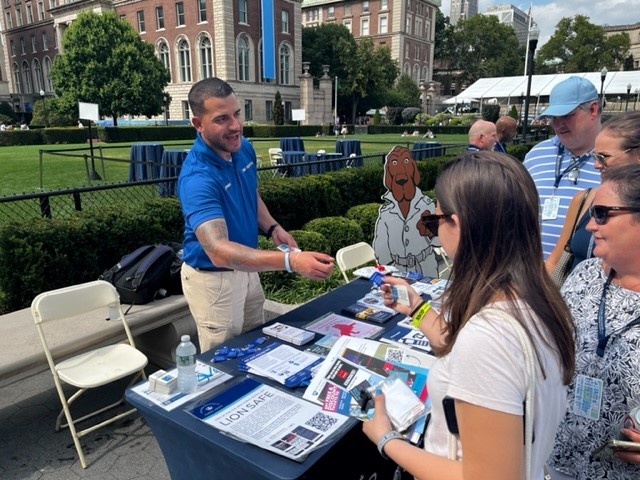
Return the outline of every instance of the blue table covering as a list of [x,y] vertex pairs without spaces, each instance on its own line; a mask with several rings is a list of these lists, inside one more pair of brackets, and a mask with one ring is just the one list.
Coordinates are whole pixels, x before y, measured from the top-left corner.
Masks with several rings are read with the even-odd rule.
[[363,163],[360,140],[336,140],[336,152],[341,154],[347,158],[354,154],[359,158],[353,159],[350,163],[351,166],[362,166]]
[[427,158],[442,156],[442,148],[441,143],[437,142],[415,142],[412,147],[412,155],[415,160],[419,160]]
[[[174,178],[178,176],[182,165],[189,151],[188,149],[167,149],[163,151],[159,175],[159,179]],[[158,188],[159,194],[162,196],[176,196],[176,180],[167,181],[159,183]]]
[[309,173],[309,165],[296,165],[305,161],[305,151],[282,151],[282,163],[288,165],[292,165],[287,167],[287,175],[289,176],[296,177],[305,175]]
[[[381,458],[377,453],[374,445],[365,438],[361,431],[361,422],[352,418],[348,421],[349,431],[343,432],[343,438],[334,438],[311,454],[302,462],[295,462],[252,445],[239,442],[221,433],[180,408],[168,411],[161,408],[129,389],[125,392],[127,401],[139,410],[152,430],[164,455],[172,480],[273,479],[288,480],[302,478],[310,480],[324,479],[328,474],[335,473],[338,459],[355,455],[359,458],[372,458],[372,464]],[[370,290],[371,284],[364,280],[356,280],[340,287],[305,304],[279,317],[278,322],[300,327],[330,311],[337,312],[354,302]],[[260,327],[224,343],[230,347],[241,347],[263,335]],[[215,366],[235,376],[244,374],[238,370],[237,359],[214,364]],[[212,360],[214,349],[198,356],[205,362]],[[389,478],[396,466],[390,463]],[[391,320],[386,328],[390,328],[398,322]],[[273,384],[261,377],[260,381],[269,384]],[[346,478],[359,478],[354,475]]]
[[147,142],[133,143],[130,150],[130,158],[129,181],[134,181],[152,179],[158,178],[162,156],[164,149],[163,145],[159,143]]
[[288,151],[297,152],[305,150],[304,145],[302,138],[298,137],[282,137],[280,140],[280,147],[284,152]]

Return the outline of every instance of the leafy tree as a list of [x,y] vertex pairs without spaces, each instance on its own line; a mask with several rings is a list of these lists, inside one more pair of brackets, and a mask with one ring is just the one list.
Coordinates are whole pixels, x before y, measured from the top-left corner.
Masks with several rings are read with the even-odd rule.
[[512,27],[499,23],[498,18],[492,15],[475,15],[470,18],[457,23],[452,35],[452,41],[446,52],[451,62],[450,68],[461,71],[460,80],[471,83],[480,78],[520,75],[523,70],[524,62],[524,48],[519,46],[515,32]]
[[129,23],[118,18],[115,12],[104,13],[100,15],[93,12],[86,11],[80,13],[65,31],[63,42],[63,53],[57,56],[51,71],[51,76],[63,110],[70,113],[77,109],[77,101],[98,103],[101,114],[112,117],[117,126],[117,117],[127,114],[152,116],[162,112],[163,104],[163,90],[169,80],[169,74],[160,60],[155,56],[153,45],[142,41]]
[[322,65],[329,65],[329,75],[333,77],[338,75],[340,88],[340,80],[346,77],[345,64],[345,60],[343,54],[345,47],[355,48],[356,42],[351,33],[344,25],[332,23],[325,23],[314,27],[303,27],[302,32],[302,60],[306,62],[310,62],[310,73],[316,78],[322,77]]
[[284,109],[282,103],[282,98],[280,93],[278,89],[275,95],[273,111],[273,120],[275,125],[284,125]]
[[[77,107],[71,114],[65,112],[61,105],[61,100],[53,96],[43,100],[38,100],[34,102],[33,106],[31,123],[35,125],[62,126],[72,126],[77,125],[78,119],[78,111]],[[45,101],[46,101],[46,116],[45,113]]]
[[448,60],[452,58],[451,55],[454,50],[454,36],[453,38],[454,27],[450,26],[449,21],[449,17],[445,17],[440,9],[436,9],[435,37],[434,54],[434,58],[437,60]]
[[419,88],[413,80],[406,74],[402,74],[398,79],[394,88],[394,89],[389,92],[389,98],[386,103],[390,106],[409,107],[414,107],[421,108],[420,92]]
[[607,37],[602,26],[595,25],[589,22],[589,17],[582,15],[577,15],[573,17],[566,17],[561,19],[556,26],[556,30],[549,40],[540,49],[537,56],[537,73],[553,73],[557,72],[570,73],[590,71],[598,71],[605,66],[611,70],[620,70],[629,54],[630,42],[628,34],[624,33],[617,34]]
[[519,117],[519,115],[517,109],[515,105],[512,105],[508,115],[517,121],[518,121]]
[[494,123],[497,121],[500,115],[500,105],[485,105],[482,111],[482,115],[483,119]]
[[376,109],[374,115],[372,119],[372,124],[375,125],[379,125],[381,122],[381,115],[379,109]]
[[8,102],[0,102],[0,121],[7,123],[15,123],[17,119],[12,107]]

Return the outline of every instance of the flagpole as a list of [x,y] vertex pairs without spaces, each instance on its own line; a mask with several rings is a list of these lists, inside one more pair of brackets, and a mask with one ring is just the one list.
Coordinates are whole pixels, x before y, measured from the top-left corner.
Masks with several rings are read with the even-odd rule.
[[526,77],[528,72],[527,71],[528,60],[529,50],[528,46],[529,42],[529,37],[532,26],[532,18],[531,16],[532,2],[531,2],[528,14],[528,23],[527,36],[526,45],[525,52],[526,50],[525,57],[524,71],[523,75]]

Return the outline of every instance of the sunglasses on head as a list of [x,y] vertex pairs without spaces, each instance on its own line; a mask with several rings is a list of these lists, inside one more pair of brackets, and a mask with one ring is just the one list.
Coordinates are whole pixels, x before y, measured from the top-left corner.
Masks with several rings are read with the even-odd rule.
[[431,215],[424,216],[421,220],[423,224],[434,236],[438,236],[438,232],[440,221],[451,217],[451,214],[429,214]]
[[613,206],[595,205],[589,208],[590,215],[598,225],[603,225],[607,223],[609,216],[612,216],[611,212],[627,213],[640,212],[640,208],[629,207],[619,206]]

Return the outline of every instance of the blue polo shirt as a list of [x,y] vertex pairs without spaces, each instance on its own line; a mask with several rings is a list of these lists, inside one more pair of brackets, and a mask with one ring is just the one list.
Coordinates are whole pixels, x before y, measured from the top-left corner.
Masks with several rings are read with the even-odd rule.
[[183,261],[194,268],[210,269],[215,267],[202,248],[195,234],[197,227],[208,220],[224,218],[228,229],[229,240],[256,249],[258,240],[257,199],[257,168],[255,152],[249,141],[243,137],[240,150],[232,154],[231,162],[222,158],[209,148],[198,133],[195,141],[181,168],[178,183],[178,196],[181,203],[185,224],[183,247]]
[[[555,136],[536,145],[526,155],[523,164],[532,176],[540,198],[540,210],[541,214],[545,200],[555,195],[559,200],[558,214],[556,219],[541,220],[542,240],[542,246],[545,260],[549,255],[558,241],[566,216],[569,205],[576,192],[591,187],[596,187],[600,185],[600,174],[594,167],[594,161],[591,151],[580,157],[576,157],[566,148],[561,144],[559,137]],[[575,182],[565,171],[574,160],[580,164],[578,177]],[[554,184],[559,176],[558,187],[554,189]]]

